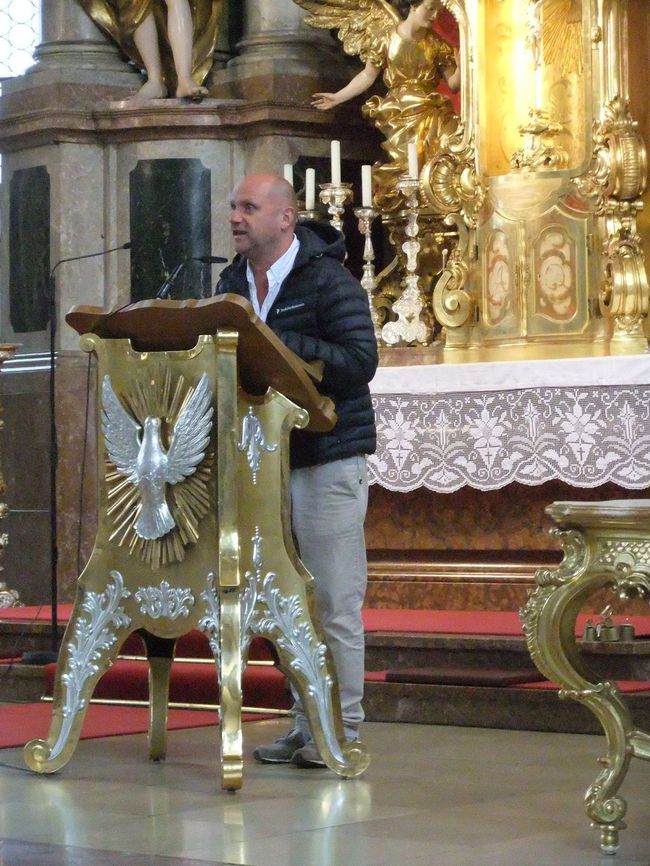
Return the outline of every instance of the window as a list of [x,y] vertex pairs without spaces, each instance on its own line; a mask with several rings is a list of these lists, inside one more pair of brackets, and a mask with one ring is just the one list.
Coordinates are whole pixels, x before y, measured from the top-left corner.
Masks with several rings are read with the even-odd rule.
[[0,78],[10,77],[22,74],[33,64],[33,51],[39,40],[40,32],[40,5],[39,0],[4,0],[0,9]]

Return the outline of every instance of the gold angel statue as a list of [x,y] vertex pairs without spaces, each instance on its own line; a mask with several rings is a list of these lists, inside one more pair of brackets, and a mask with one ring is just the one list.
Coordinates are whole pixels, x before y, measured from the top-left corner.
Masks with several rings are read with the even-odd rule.
[[146,71],[147,80],[133,98],[134,102],[164,97],[171,93],[177,97],[198,100],[208,93],[202,84],[212,65],[212,58],[217,38],[222,0],[78,0],[96,24],[118,44],[126,56]]
[[455,50],[433,31],[432,26],[442,6],[439,0],[402,0],[393,5],[385,0],[293,0],[308,11],[307,23],[320,28],[335,29],[346,53],[358,55],[366,66],[336,93],[314,93],[313,104],[318,109],[327,110],[364,92],[374,83],[382,71],[387,91],[385,95],[369,97],[364,106],[364,114],[373,121],[385,138],[383,147],[391,159],[388,163],[375,165],[373,171],[375,202],[384,214],[396,210],[402,204],[395,183],[408,169],[408,143],[416,140],[420,166],[439,149],[442,134],[452,132],[458,121],[448,98],[437,90],[443,77],[452,93],[460,88],[460,73]]

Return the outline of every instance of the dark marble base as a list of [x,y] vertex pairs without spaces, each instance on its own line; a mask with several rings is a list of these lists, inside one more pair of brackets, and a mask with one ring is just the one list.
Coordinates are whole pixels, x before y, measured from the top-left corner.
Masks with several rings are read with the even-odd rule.
[[[369,583],[366,603],[368,607],[488,610],[519,610],[534,585],[534,577],[538,567],[559,564],[562,555],[549,531],[551,524],[545,513],[545,507],[559,500],[599,501],[610,499],[638,498],[639,492],[620,488],[612,484],[593,489],[575,488],[560,482],[550,482],[538,486],[510,485],[500,490],[485,492],[466,487],[452,494],[438,494],[423,488],[407,493],[395,493],[377,485],[370,488],[366,533],[369,564]],[[636,601],[624,605],[608,593],[590,601],[591,612],[613,602],[616,612],[647,613],[647,604]]]
[[[364,707],[367,721],[384,722],[404,722],[437,725],[567,733],[603,734],[603,729],[591,711],[573,701],[561,701],[555,691],[484,687],[370,682],[365,687]],[[640,729],[647,729],[650,723],[650,693],[626,695],[626,703]]]
[[27,665],[19,662],[10,665],[0,664],[0,702],[17,703],[32,703],[40,701],[44,694],[45,674],[44,665]]

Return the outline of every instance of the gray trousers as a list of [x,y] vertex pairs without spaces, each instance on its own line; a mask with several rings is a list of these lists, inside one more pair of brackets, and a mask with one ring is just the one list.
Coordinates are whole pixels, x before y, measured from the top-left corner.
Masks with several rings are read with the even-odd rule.
[[[316,607],[327,643],[333,657],[338,679],[344,728],[347,739],[356,739],[358,727],[364,716],[362,706],[364,679],[364,636],[362,609],[367,583],[366,547],[363,527],[367,508],[368,488],[366,459],[364,454],[317,466],[293,470],[291,474],[292,524],[301,559],[314,578]],[[296,726],[307,733],[308,725],[300,703],[296,701]]]

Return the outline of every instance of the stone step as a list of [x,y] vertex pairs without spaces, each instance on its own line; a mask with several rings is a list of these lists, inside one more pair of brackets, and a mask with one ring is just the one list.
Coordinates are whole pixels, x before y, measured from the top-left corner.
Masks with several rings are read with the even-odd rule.
[[[603,729],[593,713],[584,706],[572,700],[559,700],[557,689],[466,686],[374,681],[366,683],[364,705],[367,721],[396,722],[565,733],[603,734]],[[648,691],[625,694],[625,701],[637,726],[642,730],[650,728],[650,686]]]

